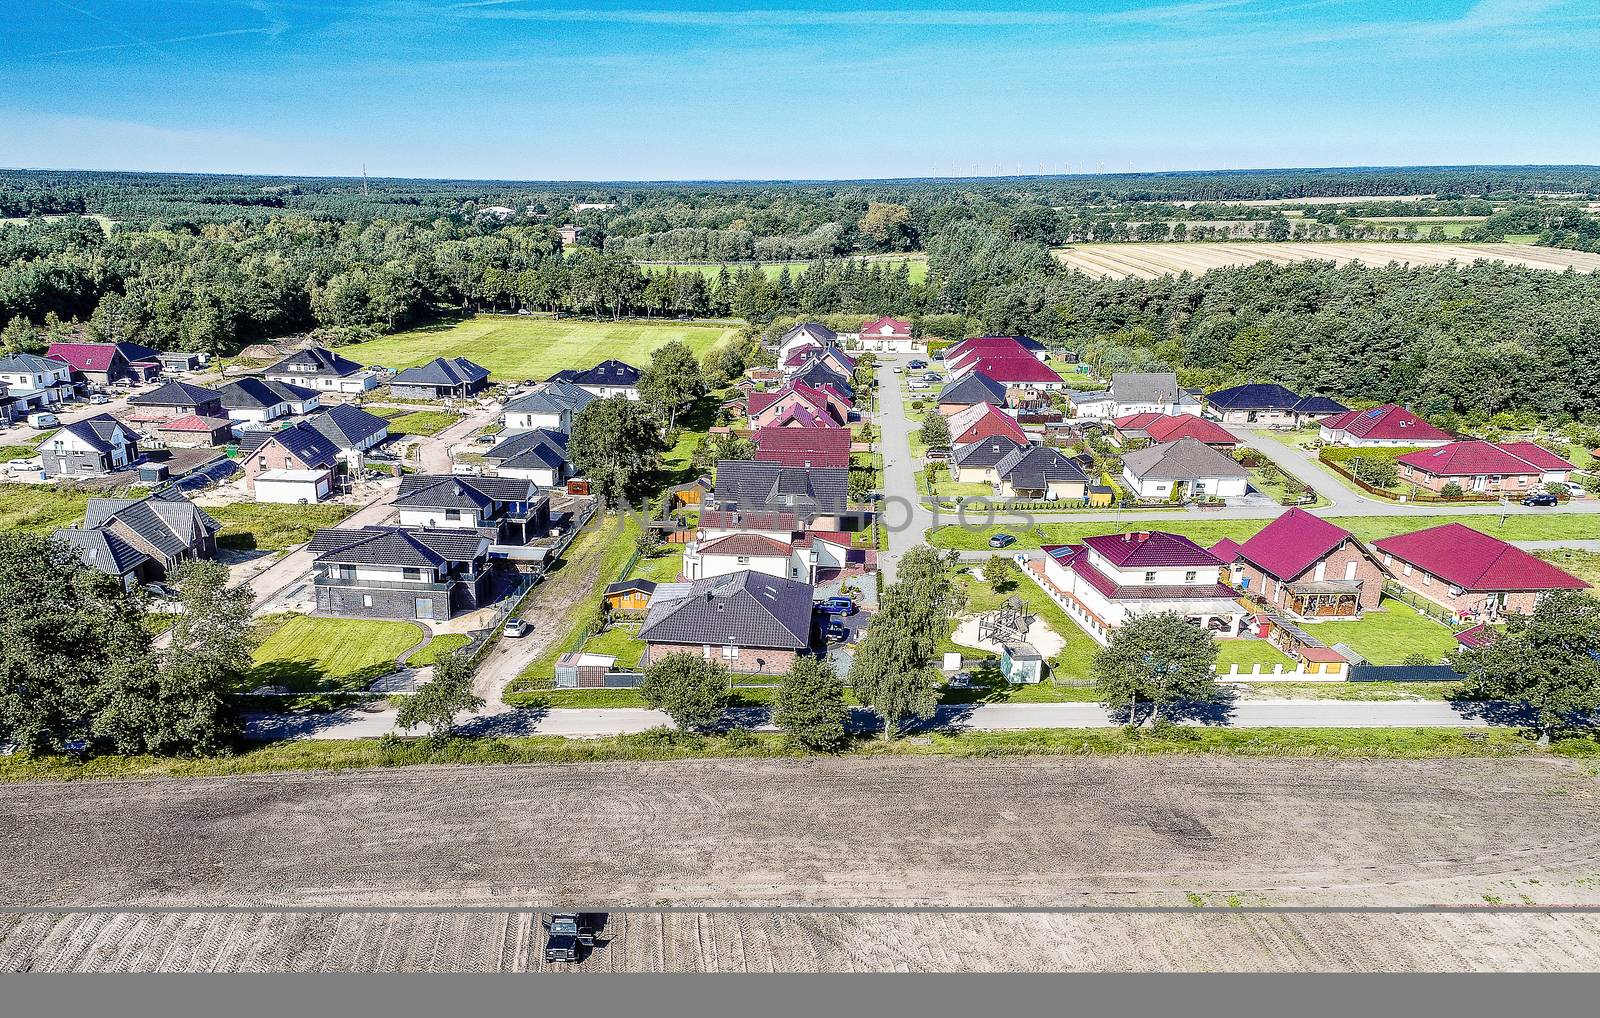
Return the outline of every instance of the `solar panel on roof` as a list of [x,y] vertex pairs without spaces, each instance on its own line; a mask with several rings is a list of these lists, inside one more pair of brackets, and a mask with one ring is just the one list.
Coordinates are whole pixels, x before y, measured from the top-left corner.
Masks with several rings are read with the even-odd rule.
[[1385,411],[1385,407],[1375,407],[1366,412],[1365,416],[1369,418],[1376,418],[1382,415]]

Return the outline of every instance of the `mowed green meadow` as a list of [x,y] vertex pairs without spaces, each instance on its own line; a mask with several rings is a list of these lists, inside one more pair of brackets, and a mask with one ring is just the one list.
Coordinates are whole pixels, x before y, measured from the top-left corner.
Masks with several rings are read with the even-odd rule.
[[584,368],[612,358],[643,367],[654,349],[676,340],[684,342],[698,355],[733,338],[738,330],[733,326],[673,322],[605,321],[490,315],[480,315],[458,322],[433,325],[341,348],[340,353],[362,364],[377,365],[400,369],[421,364],[438,357],[464,357],[487,368],[495,381],[542,379],[563,368]]

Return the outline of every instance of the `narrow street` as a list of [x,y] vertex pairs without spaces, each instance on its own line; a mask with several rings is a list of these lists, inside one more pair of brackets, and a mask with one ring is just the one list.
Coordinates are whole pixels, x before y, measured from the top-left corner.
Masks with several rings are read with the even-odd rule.
[[894,581],[897,561],[907,551],[924,541],[928,530],[934,523],[933,513],[923,505],[917,491],[915,475],[921,466],[911,455],[910,435],[913,424],[907,419],[902,376],[894,372],[895,366],[903,366],[907,359],[884,356],[878,370],[878,411],[875,420],[879,430],[879,444],[884,460],[884,500],[881,507],[883,524],[887,533],[888,550],[879,555],[878,561],[888,583]]

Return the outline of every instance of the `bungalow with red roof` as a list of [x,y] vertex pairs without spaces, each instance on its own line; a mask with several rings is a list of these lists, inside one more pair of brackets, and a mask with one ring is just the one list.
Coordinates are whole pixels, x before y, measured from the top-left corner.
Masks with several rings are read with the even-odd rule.
[[977,353],[1011,352],[1023,352],[1043,362],[1047,359],[1047,351],[1043,344],[1027,336],[981,336],[966,339],[946,350],[944,359],[947,363],[968,358]]
[[1453,482],[1464,491],[1500,495],[1523,495],[1539,490],[1545,483],[1565,483],[1570,472],[1577,469],[1572,463],[1532,442],[1493,443],[1479,440],[1468,440],[1416,451],[1397,458],[1401,481],[1416,484],[1436,494]]
[[1407,446],[1430,447],[1444,445],[1454,441],[1453,437],[1394,403],[1362,410],[1352,410],[1323,419],[1320,426],[1320,437],[1323,442],[1353,447],[1402,447]]
[[859,331],[859,343],[862,350],[878,353],[914,353],[924,348],[912,336],[912,327],[908,321],[886,316],[864,324]]
[[849,467],[851,435],[848,429],[837,427],[823,427],[817,428],[770,426],[755,431],[756,460],[782,463],[789,466],[808,467]]
[[1030,444],[1029,438],[1015,419],[992,404],[979,402],[948,417],[948,423],[952,446],[963,445],[994,437],[1007,437],[1022,445]]
[[1028,560],[1028,572],[1094,639],[1104,644],[1112,631],[1139,615],[1175,610],[1194,623],[1222,635],[1236,634],[1248,611],[1223,581],[1225,562],[1186,537],[1157,531],[1088,537],[1079,545],[1046,546],[1042,560]]
[[1211,553],[1231,563],[1232,585],[1246,594],[1297,620],[1312,622],[1331,618],[1350,619],[1377,607],[1381,600],[1384,572],[1370,551],[1347,530],[1298,508],[1288,510],[1242,544],[1218,542]]
[[233,422],[227,418],[191,414],[161,423],[155,427],[155,436],[169,447],[189,447],[193,448],[217,446],[228,442],[232,435]]
[[121,381],[146,382],[156,377],[161,371],[158,352],[136,343],[88,343],[58,342],[50,344],[45,356],[68,364],[76,378],[98,385],[106,385]]
[[1220,424],[1209,419],[1185,414],[1167,414],[1147,412],[1123,416],[1113,420],[1111,436],[1116,444],[1126,446],[1132,441],[1143,440],[1151,444],[1163,444],[1176,441],[1181,438],[1192,438],[1227,453],[1240,444],[1238,437]]
[[944,361],[954,380],[975,372],[982,374],[1006,387],[1008,391],[1019,393],[1052,391],[1066,389],[1066,384],[1062,378],[1025,347],[1013,340],[1007,339],[1009,346],[971,347],[953,358],[948,353]]
[[1391,577],[1402,586],[1451,611],[1464,620],[1491,621],[1508,612],[1530,613],[1541,595],[1553,589],[1584,590],[1588,583],[1507,543],[1458,523],[1452,523],[1379,540],[1373,543]]

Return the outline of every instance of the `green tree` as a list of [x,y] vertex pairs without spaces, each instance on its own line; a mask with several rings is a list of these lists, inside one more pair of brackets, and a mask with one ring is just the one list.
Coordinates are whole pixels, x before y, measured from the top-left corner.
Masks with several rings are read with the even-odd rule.
[[1453,667],[1465,677],[1464,691],[1470,697],[1526,703],[1535,711],[1540,744],[1547,744],[1552,730],[1561,724],[1579,721],[1585,713],[1600,709],[1600,599],[1585,591],[1553,591],[1542,596],[1531,614],[1510,614],[1501,633],[1482,647],[1456,649],[1451,658]]
[[997,594],[1016,588],[1017,583],[1017,566],[1008,555],[993,555],[985,562],[982,568],[984,579]]
[[885,739],[894,739],[907,721],[931,716],[938,703],[942,682],[933,662],[938,643],[948,629],[948,620],[961,613],[965,602],[954,570],[955,558],[943,556],[923,544],[904,554],[897,568],[897,580],[883,592],[878,611],[853,657],[848,679],[859,700],[883,717]]
[[701,368],[692,351],[684,342],[674,340],[653,351],[650,363],[643,372],[639,384],[640,398],[667,422],[668,427],[675,427],[678,413],[706,394],[707,386]]
[[932,449],[949,449],[952,438],[947,420],[943,414],[935,410],[926,417],[920,431],[920,439],[925,447]]
[[843,685],[830,663],[807,656],[797,658],[782,682],[773,716],[773,722],[791,742],[808,749],[831,752],[842,748],[847,739],[845,724],[848,712],[844,699]]
[[720,724],[726,709],[729,687],[729,673],[721,664],[691,653],[672,653],[649,665],[639,689],[641,697],[653,708],[664,711],[680,729],[687,731],[701,731],[713,728]]
[[1187,621],[1181,614],[1169,611],[1136,616],[1112,631],[1108,644],[1097,651],[1091,666],[1100,700],[1110,709],[1128,708],[1130,725],[1139,723],[1138,708],[1141,701],[1151,704],[1153,722],[1161,723],[1163,711],[1179,701],[1209,701],[1218,695],[1214,672],[1218,651],[1216,641],[1207,631]]
[[486,702],[473,692],[473,667],[461,653],[452,652],[436,660],[431,678],[403,701],[397,711],[396,726],[409,731],[425,724],[429,728],[429,740],[438,745],[447,740],[454,727],[457,715],[481,709]]
[[590,480],[592,493],[606,505],[615,505],[635,494],[646,475],[657,466],[659,454],[664,448],[658,420],[650,410],[640,403],[620,395],[593,402],[574,417],[568,452],[576,472]]
[[693,458],[695,465],[701,469],[711,470],[719,462],[729,460],[753,460],[756,451],[754,443],[749,439],[729,430],[708,434],[696,450]]

